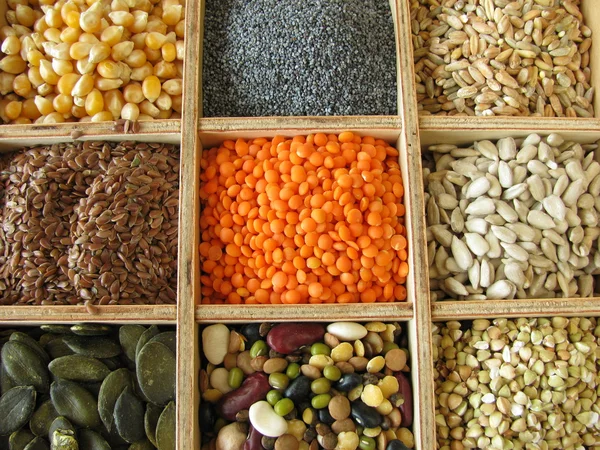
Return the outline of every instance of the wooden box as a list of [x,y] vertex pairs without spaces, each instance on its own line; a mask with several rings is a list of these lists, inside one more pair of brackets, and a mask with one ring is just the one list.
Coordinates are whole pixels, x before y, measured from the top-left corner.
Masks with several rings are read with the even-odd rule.
[[[201,440],[198,424],[200,349],[199,324],[220,322],[235,323],[270,321],[296,321],[377,320],[405,322],[410,332],[412,381],[415,408],[413,429],[417,449],[436,449],[431,332],[431,322],[457,319],[567,315],[600,316],[600,298],[510,301],[430,303],[425,232],[425,215],[421,161],[422,148],[434,143],[467,143],[479,139],[494,139],[536,132],[544,134],[559,132],[571,139],[583,142],[594,142],[600,139],[600,95],[595,100],[596,118],[589,119],[498,117],[447,117],[418,115],[412,51],[410,5],[417,0],[390,0],[396,33],[398,116],[304,117],[202,118],[202,54],[204,1],[187,0],[186,9],[186,49],[184,83],[184,102],[182,119],[142,122],[137,135],[123,135],[113,130],[114,123],[0,126],[0,149],[13,149],[21,146],[70,141],[72,131],[80,131],[82,140],[139,140],[181,144],[180,225],[178,267],[178,306],[100,306],[98,315],[90,315],[83,306],[67,307],[3,307],[0,311],[0,323],[13,325],[52,322],[163,323],[176,324],[178,333],[177,446],[178,450],[199,449]],[[200,305],[199,221],[200,214],[199,183],[201,151],[230,138],[305,134],[316,132],[338,132],[347,130],[388,140],[398,148],[405,187],[410,274],[407,283],[407,302],[361,305],[242,306]],[[600,13],[594,0],[581,0],[581,7],[587,24],[594,32],[591,59],[593,86],[600,87],[600,19]]]

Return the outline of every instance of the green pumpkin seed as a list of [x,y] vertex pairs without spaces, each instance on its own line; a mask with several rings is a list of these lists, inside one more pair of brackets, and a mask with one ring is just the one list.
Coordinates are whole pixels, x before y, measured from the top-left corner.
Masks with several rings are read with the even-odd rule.
[[17,386],[34,386],[36,390],[42,393],[47,393],[49,386],[49,375],[46,365],[37,353],[24,343],[16,341],[9,341],[2,347],[1,356],[2,363],[8,374]]
[[40,357],[46,364],[50,361],[50,357],[40,344],[34,339],[28,335],[24,333],[20,332],[15,332],[11,334],[10,339],[12,341],[17,341],[27,345],[40,356]]
[[3,365],[4,364],[0,364],[0,395],[6,392],[16,386],[16,383],[11,379]]
[[96,399],[84,388],[73,382],[64,380],[58,380],[52,383],[50,390],[50,394],[54,405],[58,413],[66,417],[74,424],[83,427],[96,428],[100,423],[100,418],[98,412],[98,407]]
[[18,430],[28,422],[34,411],[36,398],[36,392],[34,386],[18,386],[6,392],[0,399],[0,435],[9,435]]
[[104,380],[100,389],[98,400],[98,408],[101,419],[109,432],[112,429],[114,421],[113,417],[115,405],[122,392],[128,387],[133,387],[132,378],[130,372],[126,369],[123,368],[110,373]]
[[72,334],[71,327],[67,325],[53,324],[47,324],[39,326],[41,330],[49,333],[58,334]]
[[46,344],[45,348],[52,359],[56,359],[57,358],[74,354],[74,352],[68,347],[64,341],[64,336],[60,336],[55,339],[50,341]]
[[144,418],[144,426],[147,437],[150,441],[155,447],[157,446],[156,439],[156,430],[158,421],[162,412],[164,408],[154,405],[150,403],[147,403],[146,408],[146,412]]
[[48,436],[51,424],[59,415],[53,405],[51,400],[47,400],[40,405],[31,417],[29,424],[30,429],[35,435],[44,437]]
[[150,326],[140,337],[137,343],[136,350],[136,355],[135,360],[136,366],[138,363],[138,358],[141,351],[144,346],[155,336],[159,334],[159,328],[155,325]]
[[98,358],[110,358],[121,354],[121,346],[112,339],[101,337],[92,337],[72,335],[70,336],[66,336],[62,339],[70,349],[77,354],[89,357]]
[[29,430],[23,428],[15,432],[10,435],[9,442],[9,450],[24,450],[25,448],[35,437]]
[[97,359],[79,355],[70,355],[55,359],[47,366],[54,376],[59,378],[72,381],[87,382],[91,382],[102,381],[110,372],[109,368]]
[[154,342],[159,342],[163,344],[169,348],[176,355],[176,332],[172,331],[168,331],[164,332],[158,334],[150,339],[147,343]]
[[51,440],[51,450],[79,450],[78,442],[73,431],[69,430],[58,429],[53,432]]
[[163,411],[160,417],[157,425],[156,436],[157,446],[158,450],[175,450],[175,440],[176,426],[175,422],[176,418],[176,410],[174,402],[170,402]]
[[110,334],[112,328],[108,325],[102,324],[97,324],[86,323],[82,324],[77,324],[70,327],[70,330],[75,334],[81,336],[102,336]]
[[164,406],[170,401],[175,399],[176,371],[176,362],[175,355],[164,345],[158,342],[153,342],[145,345],[138,357],[138,361],[136,370],[137,376],[141,389],[149,400],[156,405]]
[[153,444],[149,441],[148,440],[144,440],[131,444],[128,448],[128,450],[154,450],[155,448]]
[[98,433],[94,431],[87,429],[83,429],[79,431],[79,445],[82,450],[111,450],[111,447],[105,439]]
[[132,388],[128,386],[120,395],[115,405],[114,414],[114,422],[121,437],[127,442],[132,443],[142,440],[145,436],[144,425],[144,407],[143,403],[133,392]]
[[103,363],[112,371],[117,370],[123,367],[123,365],[119,357],[112,357],[110,358],[99,358],[99,360]]
[[60,430],[69,430],[75,433],[76,429],[67,418],[63,416],[58,416],[52,423],[49,428],[47,436],[51,442],[52,438],[55,431]]
[[47,441],[40,437],[37,437],[31,441],[25,448],[24,450],[50,450],[50,447]]
[[135,362],[136,348],[141,335],[146,331],[146,328],[140,325],[124,325],[119,328],[119,340],[122,347],[127,358],[133,362]]

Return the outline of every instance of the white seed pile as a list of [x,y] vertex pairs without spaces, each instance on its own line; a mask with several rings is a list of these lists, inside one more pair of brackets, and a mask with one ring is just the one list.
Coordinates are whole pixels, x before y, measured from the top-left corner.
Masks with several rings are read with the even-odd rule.
[[594,291],[594,275],[600,274],[600,253],[598,249],[600,206],[600,154],[597,144],[583,145],[566,141],[556,133],[543,138],[532,133],[524,139],[503,138],[495,143],[484,139],[465,149],[449,144],[433,145],[425,155],[424,172],[428,252],[432,300],[453,299],[485,300],[492,299],[574,297],[590,297]]
[[600,446],[599,355],[598,339],[600,332],[597,319],[556,317],[551,319],[515,319],[475,320],[470,325],[453,322],[433,325],[434,374],[436,398],[436,417],[438,450],[457,450],[478,448],[491,450],[520,449],[591,449]]

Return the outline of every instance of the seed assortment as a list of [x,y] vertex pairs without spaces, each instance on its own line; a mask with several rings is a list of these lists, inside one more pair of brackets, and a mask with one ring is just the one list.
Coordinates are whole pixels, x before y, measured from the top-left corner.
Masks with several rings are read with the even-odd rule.
[[532,0],[512,1],[486,0],[462,1],[412,0],[411,5],[412,32],[418,100],[421,114],[496,116],[594,117],[593,100],[595,89],[590,84],[590,48],[592,43],[591,30],[585,25],[578,1],[566,0]]
[[251,2],[240,0],[208,0],[205,9],[203,55],[203,113],[205,117],[237,116],[397,115],[396,57],[396,43],[390,3],[386,0],[364,0],[356,3],[339,0],[315,0],[299,2],[292,0],[255,0]]
[[217,448],[221,449],[278,450],[339,449],[344,450],[400,450],[415,447],[411,429],[413,415],[412,392],[409,380],[407,337],[398,323],[371,322],[364,324],[352,322],[327,323],[253,323],[237,328],[219,324],[209,325],[202,330],[203,367],[200,373],[201,402],[199,416],[204,445],[202,449]]
[[8,449],[106,449],[129,448],[169,450],[175,448],[175,425],[176,341],[174,331],[138,325],[111,326],[98,324],[60,325],[51,324],[22,331],[7,330],[1,333],[0,372],[0,447]]
[[7,2],[6,25],[0,29],[1,50],[4,56],[0,60],[0,119],[5,123],[56,123],[68,121],[83,121],[144,120],[180,118],[181,109],[184,44],[184,16],[185,6],[183,0],[123,0],[84,2],[70,0],[50,1],[24,1]]
[[446,144],[434,145],[429,148],[431,159],[426,160],[424,171],[428,252],[432,300],[469,299],[473,300],[527,298],[590,297],[595,293],[594,276],[600,273],[600,254],[598,250],[600,198],[600,157],[597,144],[582,145],[564,140],[559,134],[551,134],[543,138],[535,133],[523,139],[504,138],[494,143],[487,140],[476,142],[467,148]]
[[0,278],[1,304],[29,304],[33,305],[94,303],[104,305],[108,304],[175,303],[178,227],[179,167],[179,151],[173,145],[138,143],[85,142],[36,147],[10,155],[0,175]]
[[200,221],[201,241],[200,245],[202,294],[204,303],[256,304],[343,303],[406,300],[405,280],[408,274],[406,229],[404,225],[405,208],[402,202],[404,190],[397,150],[384,141],[347,132],[337,135],[320,133],[290,138],[277,136],[270,140],[263,138],[249,140],[225,141],[221,146],[202,152],[200,196],[202,209]]
[[441,450],[483,448],[505,449],[544,448],[548,449],[595,448],[600,444],[600,426],[598,404],[598,389],[600,378],[598,371],[598,340],[600,329],[596,319],[555,317],[551,319],[481,319],[466,323],[454,322],[435,324],[433,333],[434,375],[436,394],[436,417],[438,446]]

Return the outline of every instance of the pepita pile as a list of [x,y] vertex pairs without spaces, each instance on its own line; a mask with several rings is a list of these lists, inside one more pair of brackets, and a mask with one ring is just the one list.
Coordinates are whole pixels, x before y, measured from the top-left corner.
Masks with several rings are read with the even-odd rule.
[[451,144],[431,145],[425,155],[424,172],[428,252],[432,300],[455,299],[479,300],[492,299],[576,297],[591,297],[595,291],[594,276],[600,273],[600,254],[598,250],[600,199],[600,154],[597,143],[584,145],[566,140],[556,133],[544,137],[532,134],[523,139],[503,138],[494,143],[486,139],[461,148]]
[[453,322],[434,324],[433,333],[434,378],[435,382],[437,439],[439,450],[457,450],[478,448],[493,449],[591,449],[600,447],[600,402],[598,398],[599,375],[598,366],[600,329],[596,318],[555,318],[480,319],[469,322]]
[[146,327],[139,325],[110,326],[97,324],[82,324],[71,326],[52,324],[20,331],[8,330],[0,332],[0,447],[12,450],[58,449],[65,450],[90,449],[168,450],[175,449],[175,404],[176,338],[175,331],[159,329],[156,325]]

